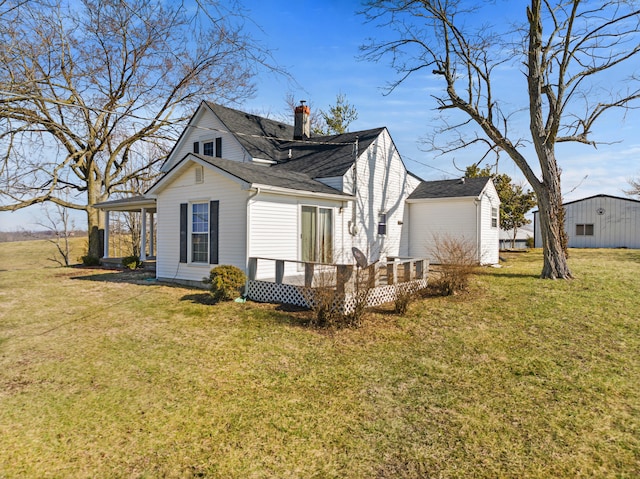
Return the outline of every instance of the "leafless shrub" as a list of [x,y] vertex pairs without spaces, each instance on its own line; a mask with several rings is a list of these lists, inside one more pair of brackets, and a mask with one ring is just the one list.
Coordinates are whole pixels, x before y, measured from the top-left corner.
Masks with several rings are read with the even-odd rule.
[[330,327],[334,325],[341,314],[339,309],[340,303],[336,290],[336,274],[334,268],[324,269],[314,272],[312,287],[303,287],[302,294],[306,302],[313,313],[313,317],[310,323],[311,326],[318,327]]
[[398,289],[394,302],[394,312],[401,315],[405,315],[411,303],[418,298],[418,288],[407,285]]
[[[314,275],[313,287],[303,289],[302,294],[313,313],[313,317],[310,323],[311,326],[326,328],[360,327],[368,307],[368,303],[373,282],[372,277],[375,273],[375,267],[363,268],[355,268],[355,274],[350,282],[346,285],[345,292],[337,292],[337,273],[335,267],[323,268]],[[353,306],[346,309],[346,297],[351,299],[349,303]]]
[[478,265],[478,260],[477,247],[473,241],[463,237],[456,237],[449,235],[434,235],[431,251],[434,262],[439,265],[439,276],[432,283],[432,287],[440,291],[443,296],[452,295],[467,288],[470,275],[475,271]]
[[62,206],[55,204],[54,211],[43,207],[44,220],[37,223],[51,233],[51,237],[46,239],[56,247],[56,252],[47,260],[57,263],[61,266],[70,266],[70,247],[69,240],[75,228],[75,222],[70,218],[68,209]]

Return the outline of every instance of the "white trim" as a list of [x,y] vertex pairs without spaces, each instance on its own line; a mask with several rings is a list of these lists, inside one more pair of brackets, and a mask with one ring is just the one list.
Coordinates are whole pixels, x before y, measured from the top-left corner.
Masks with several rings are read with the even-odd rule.
[[[187,212],[188,216],[187,220],[188,230],[187,255],[187,264],[195,266],[209,265],[210,257],[210,228],[211,217],[210,216],[210,200],[205,200],[202,199],[198,200],[192,200],[188,202],[188,210]],[[207,212],[207,223],[206,232],[207,239],[206,243],[207,247],[206,252],[206,261],[193,261],[193,206],[197,204],[199,205],[204,204]],[[199,232],[198,234],[203,234],[205,233]]]
[[[298,261],[304,261],[302,258],[302,236],[303,232],[302,223],[302,207],[309,207],[314,208],[318,211],[322,209],[331,211],[331,259],[333,263],[336,256],[336,207],[330,206],[323,206],[315,204],[299,203],[298,206],[298,252]],[[320,234],[318,224],[316,224],[316,237]],[[319,213],[316,217],[316,221],[319,222]],[[316,241],[316,245],[320,242]],[[316,260],[312,262],[320,262]],[[319,250],[314,253],[319,253]]]
[[263,192],[267,192],[284,195],[285,196],[291,196],[315,198],[324,198],[342,201],[355,201],[355,197],[341,194],[314,192],[303,190],[299,190],[254,183],[250,185],[250,189],[258,188]]

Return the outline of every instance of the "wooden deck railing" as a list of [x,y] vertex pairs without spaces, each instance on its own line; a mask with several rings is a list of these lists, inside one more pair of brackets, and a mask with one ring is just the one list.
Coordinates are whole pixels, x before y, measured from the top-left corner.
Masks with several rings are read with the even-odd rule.
[[335,287],[338,293],[344,292],[347,285],[356,281],[366,282],[369,287],[374,287],[384,284],[393,284],[402,283],[418,279],[425,279],[428,267],[428,260],[424,258],[411,258],[389,257],[386,262],[377,262],[367,267],[361,269],[352,264],[328,264],[259,257],[253,257],[249,258],[248,280],[257,280],[258,261],[266,261],[273,262],[275,266],[273,279],[266,280],[280,284],[285,283],[286,262],[302,265],[298,274],[292,275],[300,281],[302,275],[304,287]]

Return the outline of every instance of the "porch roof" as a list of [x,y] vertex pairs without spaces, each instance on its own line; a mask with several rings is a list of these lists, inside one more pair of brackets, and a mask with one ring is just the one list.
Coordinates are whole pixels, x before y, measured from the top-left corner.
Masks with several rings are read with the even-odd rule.
[[143,208],[150,212],[156,212],[156,199],[143,196],[131,197],[107,201],[95,204],[94,207],[107,211],[115,211],[140,212]]

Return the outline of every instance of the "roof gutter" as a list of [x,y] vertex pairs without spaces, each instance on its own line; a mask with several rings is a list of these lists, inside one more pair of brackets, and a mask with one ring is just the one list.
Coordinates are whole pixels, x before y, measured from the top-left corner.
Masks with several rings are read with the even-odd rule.
[[356,197],[337,193],[330,193],[314,192],[303,190],[298,190],[273,186],[253,183],[246,189],[256,189],[262,192],[268,192],[288,196],[300,196],[318,198],[324,198],[342,201],[354,201]]

